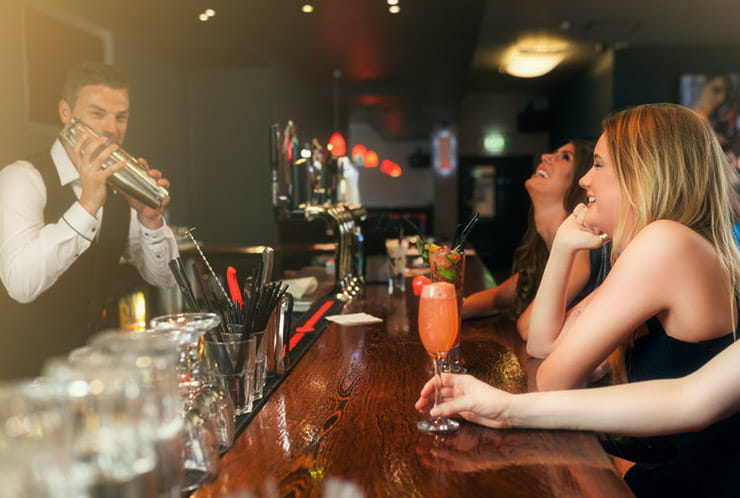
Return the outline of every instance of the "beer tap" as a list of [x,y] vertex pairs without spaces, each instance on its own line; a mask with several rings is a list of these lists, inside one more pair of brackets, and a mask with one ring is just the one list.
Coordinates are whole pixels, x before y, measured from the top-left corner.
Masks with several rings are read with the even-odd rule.
[[[300,147],[294,122],[289,121],[281,138],[278,126],[274,124],[270,130],[270,154],[273,184],[273,203],[276,219],[303,219],[307,220],[322,219],[330,226],[336,238],[335,267],[335,288],[338,298],[350,300],[360,292],[364,283],[362,252],[363,237],[359,224],[367,217],[367,211],[359,205],[351,206],[338,200],[338,171],[342,158],[329,154],[321,161],[324,150],[316,139],[304,147]],[[288,169],[287,175],[281,172]]]

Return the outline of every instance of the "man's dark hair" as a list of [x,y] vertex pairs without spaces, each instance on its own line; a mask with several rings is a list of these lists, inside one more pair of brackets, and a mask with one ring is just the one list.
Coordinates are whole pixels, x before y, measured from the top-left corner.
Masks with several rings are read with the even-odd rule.
[[78,97],[81,88],[88,85],[101,85],[116,89],[124,89],[128,91],[130,87],[130,82],[125,72],[114,66],[107,64],[96,62],[84,62],[73,67],[67,72],[62,92],[62,98],[73,108]]

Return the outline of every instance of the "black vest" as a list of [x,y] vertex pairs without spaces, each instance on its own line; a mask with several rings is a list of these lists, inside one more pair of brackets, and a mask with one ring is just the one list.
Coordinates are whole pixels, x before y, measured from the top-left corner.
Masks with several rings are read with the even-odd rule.
[[[65,355],[74,348],[83,345],[89,336],[99,330],[102,324],[103,307],[117,276],[120,258],[127,242],[130,219],[130,209],[127,201],[122,195],[116,195],[109,189],[99,235],[90,246],[60,277],[54,284],[31,303],[22,304],[10,298],[4,286],[0,287],[0,379],[38,376],[44,360],[52,356]],[[47,201],[44,211],[45,224],[59,221],[68,208],[77,200],[70,185],[60,187],[58,174],[49,151],[31,156],[28,160],[40,171],[47,193]]]

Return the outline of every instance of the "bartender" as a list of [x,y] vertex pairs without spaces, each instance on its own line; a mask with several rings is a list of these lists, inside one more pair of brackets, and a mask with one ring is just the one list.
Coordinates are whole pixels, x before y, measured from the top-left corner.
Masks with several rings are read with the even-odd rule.
[[[122,261],[132,264],[149,284],[172,288],[175,283],[167,262],[177,256],[177,246],[172,232],[165,223],[163,212],[169,201],[168,196],[156,210],[124,193],[113,189],[106,183],[110,176],[123,168],[123,162],[103,170],[102,165],[124,141],[129,117],[129,82],[126,74],[114,66],[98,63],[84,63],[72,68],[67,74],[58,108],[60,120],[66,125],[74,116],[104,136],[94,140],[78,140],[75,147],[56,139],[50,149],[15,162],[0,171],[0,302],[0,380],[38,375],[44,360],[51,356],[62,355],[81,345],[102,326],[105,302],[119,277]],[[148,173],[163,187],[170,186],[159,170],[149,168]],[[114,143],[105,147],[107,139]]]

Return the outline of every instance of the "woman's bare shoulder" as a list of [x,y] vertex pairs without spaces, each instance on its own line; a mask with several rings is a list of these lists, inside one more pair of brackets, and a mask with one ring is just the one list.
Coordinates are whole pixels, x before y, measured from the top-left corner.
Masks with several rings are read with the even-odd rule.
[[629,244],[628,248],[633,247],[644,254],[656,254],[664,258],[672,254],[683,255],[686,251],[691,252],[713,250],[708,240],[692,229],[678,222],[670,220],[657,220],[649,224],[640,231]]
[[717,261],[717,254],[710,242],[699,234],[687,226],[672,220],[658,220],[649,224],[635,236],[619,258],[639,265],[647,272],[659,272],[665,277],[671,274],[680,273],[682,267],[689,263],[693,266],[699,266],[703,263],[712,264]]

